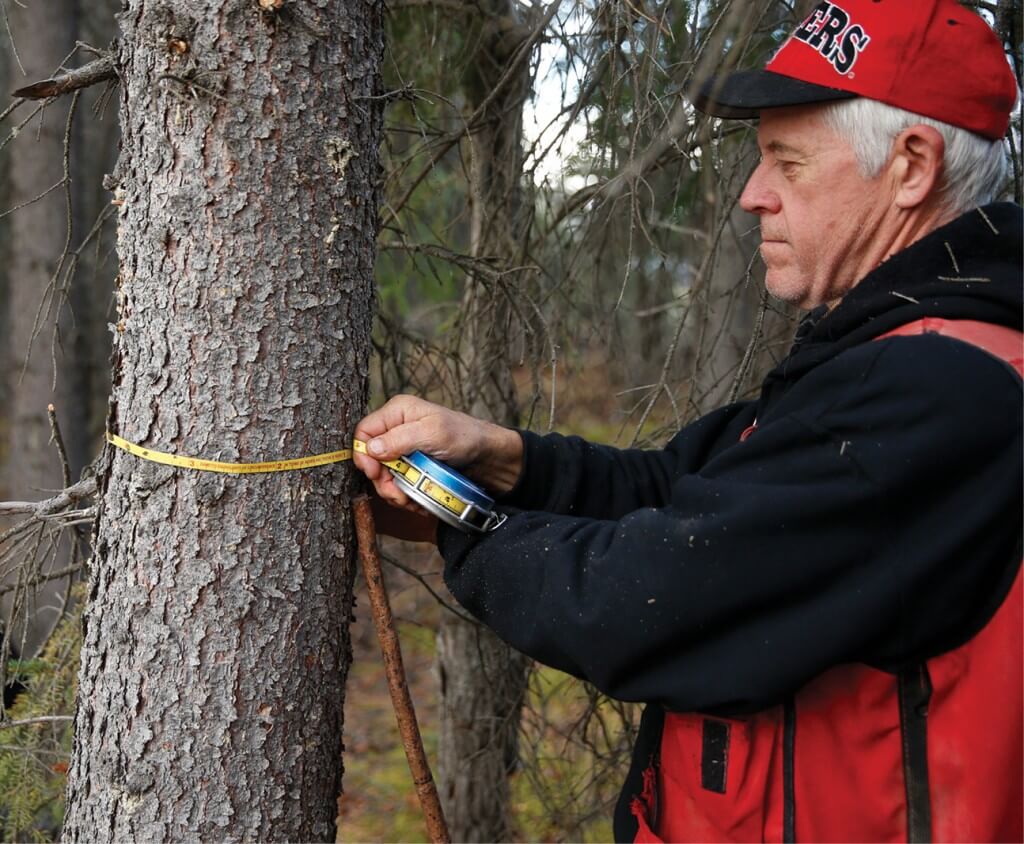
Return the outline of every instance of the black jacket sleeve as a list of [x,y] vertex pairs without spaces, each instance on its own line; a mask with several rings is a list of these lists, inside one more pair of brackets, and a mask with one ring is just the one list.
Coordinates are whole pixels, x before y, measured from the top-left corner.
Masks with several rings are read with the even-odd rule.
[[590,442],[579,437],[551,434],[543,437],[527,431],[520,431],[524,445],[524,468],[516,485],[501,501],[520,509],[537,510],[555,514],[607,519],[619,518],[639,508],[664,506],[669,501],[674,478],[698,470],[718,443],[724,438],[734,442],[754,418],[754,404],[740,403],[725,407],[697,421],[661,450],[619,449]]
[[[614,698],[659,703],[673,710],[740,712],[778,703],[822,670],[848,660],[891,666],[960,644],[994,612],[1021,561],[1021,396],[1019,380],[1009,368],[979,350],[948,338],[918,337],[876,341],[845,352],[802,378],[747,440],[719,448],[700,466],[685,466],[689,428],[652,468],[636,474],[654,490],[634,492],[636,502],[664,501],[601,519],[539,511],[516,511],[502,528],[477,540],[443,527],[439,534],[449,588],[461,603],[515,647],[536,659],[589,681]],[[575,484],[605,476],[617,459],[604,454],[571,476]],[[549,501],[572,514],[574,496],[559,488],[563,475],[548,475]],[[579,489],[586,511],[597,512],[592,490]],[[580,451],[578,460],[590,463],[592,452]],[[545,471],[531,462],[527,473]]]

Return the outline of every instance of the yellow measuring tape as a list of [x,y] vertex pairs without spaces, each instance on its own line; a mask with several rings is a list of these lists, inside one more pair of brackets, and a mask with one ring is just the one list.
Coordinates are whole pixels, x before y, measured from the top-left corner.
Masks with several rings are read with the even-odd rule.
[[[346,449],[293,459],[246,463],[226,462],[176,455],[144,447],[128,441],[118,435],[108,432],[105,439],[113,445],[140,458],[161,464],[202,471],[232,474],[245,474],[266,473],[297,470],[351,460],[354,452],[366,454],[366,444],[360,440],[353,440],[353,449]],[[401,460],[380,462],[399,472],[413,483],[419,479],[420,472]]]
[[[107,431],[106,438],[112,445],[142,459],[165,465],[201,471],[240,475],[289,471],[321,466],[351,460],[354,452],[367,454],[366,443],[354,438],[352,448],[292,459],[246,463],[219,461],[176,455],[141,446]],[[478,508],[470,509],[470,504],[451,492],[424,472],[402,459],[390,461],[380,461],[402,480],[413,490],[412,497],[425,496],[430,500],[416,499],[426,506],[431,500],[460,520],[480,513],[487,520],[491,516]]]

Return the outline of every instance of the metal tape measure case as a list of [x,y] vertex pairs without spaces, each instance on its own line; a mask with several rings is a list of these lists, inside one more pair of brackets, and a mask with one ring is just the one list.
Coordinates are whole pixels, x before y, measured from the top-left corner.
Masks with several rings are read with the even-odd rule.
[[415,451],[388,466],[398,484],[410,497],[444,522],[467,533],[484,533],[499,527],[507,517],[494,511],[494,500],[479,487],[451,468],[419,451]]

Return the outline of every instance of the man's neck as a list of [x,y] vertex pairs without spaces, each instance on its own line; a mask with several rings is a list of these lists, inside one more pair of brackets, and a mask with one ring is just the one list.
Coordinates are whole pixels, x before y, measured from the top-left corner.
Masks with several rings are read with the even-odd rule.
[[[857,286],[863,278],[891,257],[954,219],[958,216],[937,203],[930,203],[927,207],[919,206],[911,210],[893,209],[893,213],[881,220],[876,230],[878,233],[874,240],[875,248],[865,256],[863,270],[855,283],[846,292]],[[842,301],[841,297],[826,304],[830,312]]]

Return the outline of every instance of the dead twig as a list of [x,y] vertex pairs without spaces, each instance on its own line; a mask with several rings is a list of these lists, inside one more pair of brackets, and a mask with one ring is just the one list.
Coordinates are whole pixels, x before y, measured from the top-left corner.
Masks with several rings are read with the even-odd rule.
[[65,488],[71,487],[71,473],[70,466],[65,446],[56,415],[55,407],[51,402],[47,407],[47,412],[51,430],[51,438],[50,442],[54,444],[57,450],[62,467],[62,477]]
[[[19,135],[20,132],[34,117],[42,112],[48,103],[44,101],[37,104],[31,113],[26,116],[21,122],[12,128],[10,132],[0,143],[0,151]],[[0,120],[6,117],[14,110],[17,105],[27,101],[24,99],[18,99],[7,109],[0,116]]]
[[33,198],[20,203],[7,210],[0,213],[0,220],[21,209],[31,205],[39,201],[65,184],[63,177],[62,179],[52,185]]
[[[66,231],[65,239],[57,266],[45,289],[36,314],[19,380],[23,379],[27,370],[34,342],[39,335],[47,318],[51,314],[56,300],[59,309],[58,295],[63,291],[57,290],[57,282],[68,258],[73,232],[73,216],[72,207],[70,153],[72,128],[80,96],[80,91],[75,91],[69,106],[64,135],[63,156],[63,178],[59,184],[64,187],[65,201]],[[51,343],[51,358],[54,387],[57,380],[56,344],[57,340],[57,320],[54,319],[54,337]]]
[[429,836],[432,842],[447,844],[451,840],[428,761],[424,749],[405,675],[399,642],[384,582],[378,553],[375,526],[369,498],[362,494],[354,500],[353,507],[359,555],[368,589],[372,612],[383,654],[389,690],[414,784],[423,812]]
[[419,582],[424,589],[437,601],[440,606],[469,624],[479,625],[480,623],[474,618],[447,601],[433,588],[425,577],[396,558],[387,554],[381,553],[380,556],[388,563]]
[[29,587],[39,586],[43,583],[64,578],[82,571],[84,563],[77,563],[73,565],[67,566],[59,570],[40,575],[27,581],[25,584],[10,584],[0,587],[0,596],[12,591],[22,585]]

